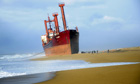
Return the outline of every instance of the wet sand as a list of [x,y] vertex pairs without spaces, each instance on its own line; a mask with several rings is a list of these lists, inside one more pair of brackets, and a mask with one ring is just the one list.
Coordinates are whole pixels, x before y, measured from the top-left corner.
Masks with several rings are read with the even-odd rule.
[[[140,64],[133,64],[129,65],[123,65],[115,66],[103,67],[95,68],[79,69],[73,70],[61,71],[57,72],[55,77],[52,79],[44,82],[36,83],[39,84],[140,84]],[[32,60],[55,60],[53,59],[60,60],[84,60],[88,62],[95,63],[115,62],[140,62],[140,47],[136,47],[138,48],[127,48],[110,52],[111,53],[107,53],[89,54],[79,54],[63,56],[46,57],[35,59]]]
[[54,76],[55,78],[55,72],[49,72],[45,73],[41,73],[28,75],[25,75],[12,77],[0,78],[0,84],[31,84],[35,83],[49,80],[53,78]]
[[[56,74],[52,73],[44,73],[29,75],[20,76],[5,78],[0,79],[0,84],[31,84],[35,83],[40,84],[140,84],[140,64],[130,64],[132,65],[128,65],[110,66],[106,67],[90,68],[83,69],[69,70],[56,72]],[[128,48],[115,51],[110,51],[110,53],[83,54],[78,54],[62,56],[44,57],[40,58],[34,59],[31,60],[70,60],[84,60],[88,62],[94,63],[98,63],[117,62],[140,62],[140,47],[136,47],[138,48]],[[51,79],[52,78],[54,79]]]
[[104,67],[96,68],[80,69],[75,70],[61,71],[56,73],[56,77],[54,79],[47,81],[39,83],[36,84],[140,84],[140,64],[133,64],[135,65],[131,64],[133,65],[126,65],[114,66]]

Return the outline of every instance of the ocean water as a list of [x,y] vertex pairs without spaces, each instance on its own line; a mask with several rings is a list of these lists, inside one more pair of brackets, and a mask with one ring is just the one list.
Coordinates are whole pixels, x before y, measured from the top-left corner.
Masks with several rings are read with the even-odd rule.
[[0,78],[12,77],[21,75],[25,75],[41,73],[48,72],[53,72],[65,70],[78,69],[84,68],[101,67],[110,66],[121,65],[132,64],[136,64],[140,62],[122,62],[106,63],[92,63],[86,62],[82,60],[58,60],[42,61],[30,61],[29,59],[40,57],[45,55],[43,54],[39,55],[29,54],[15,54],[13,55],[0,55]]

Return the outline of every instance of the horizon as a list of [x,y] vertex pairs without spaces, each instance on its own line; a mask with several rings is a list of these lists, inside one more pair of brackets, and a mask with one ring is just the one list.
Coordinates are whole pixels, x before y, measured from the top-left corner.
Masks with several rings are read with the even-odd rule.
[[45,31],[44,20],[46,20],[49,14],[50,18],[53,19],[52,14],[53,13],[58,12],[58,20],[61,32],[62,30],[63,32],[63,27],[60,9],[58,5],[60,2],[64,2],[65,4],[64,8],[67,25],[69,29],[73,29],[77,26],[78,27],[80,36],[79,41],[79,47],[80,51],[104,50],[111,49],[125,48],[134,47],[139,47],[140,45],[140,38],[139,40],[140,32],[139,34],[140,28],[140,7],[139,5],[140,1],[138,0],[128,0],[130,1],[124,0],[125,1],[117,0],[112,0],[114,1],[108,0],[109,1],[103,0],[69,0],[71,1],[65,0],[57,0],[59,1],[51,0],[53,1],[45,0],[36,1],[32,0],[1,0],[0,3],[0,12],[1,10],[0,17],[0,54],[15,53],[38,53],[43,51],[43,49],[41,39],[41,35],[45,35]]

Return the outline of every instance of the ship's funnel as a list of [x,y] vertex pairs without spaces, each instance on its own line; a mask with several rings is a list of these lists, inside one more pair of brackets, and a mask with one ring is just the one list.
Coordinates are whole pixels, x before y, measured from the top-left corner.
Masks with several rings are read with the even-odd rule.
[[59,6],[61,9],[62,17],[64,29],[66,32],[67,28],[66,25],[66,21],[65,17],[64,10],[63,6],[65,6],[64,2],[63,4],[59,4]]
[[55,13],[53,14],[54,18],[55,26],[56,30],[56,34],[60,33],[59,32],[59,28],[58,19],[57,20],[58,13]]

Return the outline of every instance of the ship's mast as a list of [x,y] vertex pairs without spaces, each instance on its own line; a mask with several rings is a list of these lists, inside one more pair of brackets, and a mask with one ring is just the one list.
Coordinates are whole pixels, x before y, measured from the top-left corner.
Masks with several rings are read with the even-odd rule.
[[59,33],[59,29],[58,18],[57,20],[58,13],[54,13],[53,16],[54,16],[54,20],[56,32],[57,35]]
[[63,22],[64,30],[66,31],[67,30],[66,23],[65,15],[63,6],[65,6],[65,4],[59,4],[59,6],[61,9],[62,18]]
[[52,30],[51,25],[52,20],[51,22],[49,15],[48,18],[48,19],[50,30]]
[[[57,20],[58,13],[54,13],[53,16],[54,16],[54,20],[50,20],[49,14],[48,17],[48,21],[44,20],[46,32],[46,36],[48,36],[50,30],[52,30],[51,26],[51,22],[54,22],[55,23],[55,27],[56,33],[57,35],[59,33],[59,29],[58,18]],[[59,4],[59,6],[61,10],[62,18],[64,29],[65,32],[67,29],[65,15],[63,6],[65,6],[65,4]],[[49,23],[49,29],[47,29],[47,23]],[[48,32],[48,30],[49,30],[49,31]]]
[[46,36],[48,36],[48,33],[47,22],[45,19],[44,21],[46,32]]

